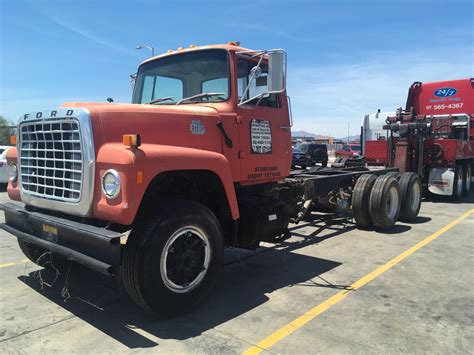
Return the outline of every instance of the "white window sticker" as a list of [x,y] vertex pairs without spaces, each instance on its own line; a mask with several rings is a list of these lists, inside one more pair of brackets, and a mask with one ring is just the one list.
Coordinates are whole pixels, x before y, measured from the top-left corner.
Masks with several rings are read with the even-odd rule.
[[257,154],[272,154],[272,140],[270,123],[268,120],[264,120],[252,119],[250,122],[250,133],[251,139],[252,153]]

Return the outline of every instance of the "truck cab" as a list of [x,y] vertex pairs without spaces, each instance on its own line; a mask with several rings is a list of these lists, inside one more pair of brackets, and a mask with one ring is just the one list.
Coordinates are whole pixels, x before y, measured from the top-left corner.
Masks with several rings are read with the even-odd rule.
[[[25,206],[9,203],[2,205],[6,218],[5,229],[16,236],[25,255],[35,262],[43,252],[53,252],[108,274],[120,274],[132,299],[143,308],[166,311],[170,306],[164,307],[157,299],[171,299],[169,304],[181,306],[207,288],[222,260],[222,247],[226,245],[255,248],[260,241],[279,237],[287,231],[288,217],[281,203],[275,203],[273,188],[278,181],[289,175],[291,164],[291,119],[285,85],[286,75],[286,53],[282,50],[249,50],[234,42],[222,45],[192,46],[169,51],[149,59],[139,65],[135,78],[132,103],[67,102],[56,108],[27,113],[19,117],[15,148],[8,151],[7,160],[9,172],[8,195],[13,201],[23,202]],[[152,263],[157,255],[160,263]]]

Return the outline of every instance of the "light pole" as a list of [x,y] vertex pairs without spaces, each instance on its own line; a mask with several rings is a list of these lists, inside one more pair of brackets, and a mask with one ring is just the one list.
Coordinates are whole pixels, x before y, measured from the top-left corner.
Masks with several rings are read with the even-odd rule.
[[349,144],[349,140],[350,128],[350,123],[348,120],[348,124],[347,137],[347,144]]
[[154,56],[154,47],[149,46],[145,45],[140,45],[135,48],[138,50],[143,49],[147,49],[151,51],[152,52],[152,56]]

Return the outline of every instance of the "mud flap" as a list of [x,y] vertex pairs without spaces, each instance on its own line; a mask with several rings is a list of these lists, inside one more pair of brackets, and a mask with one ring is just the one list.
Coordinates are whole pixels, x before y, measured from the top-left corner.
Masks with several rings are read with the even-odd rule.
[[428,188],[431,193],[438,195],[443,195],[448,196],[452,195],[454,180],[455,172],[453,168],[431,168],[429,174]]

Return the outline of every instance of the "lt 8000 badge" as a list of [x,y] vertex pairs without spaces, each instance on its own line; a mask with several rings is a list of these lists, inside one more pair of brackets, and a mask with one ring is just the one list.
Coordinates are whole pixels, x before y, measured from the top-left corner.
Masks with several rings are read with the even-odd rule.
[[272,154],[272,139],[270,123],[268,120],[262,120],[252,119],[250,122],[250,132],[251,146],[251,150],[253,154]]

